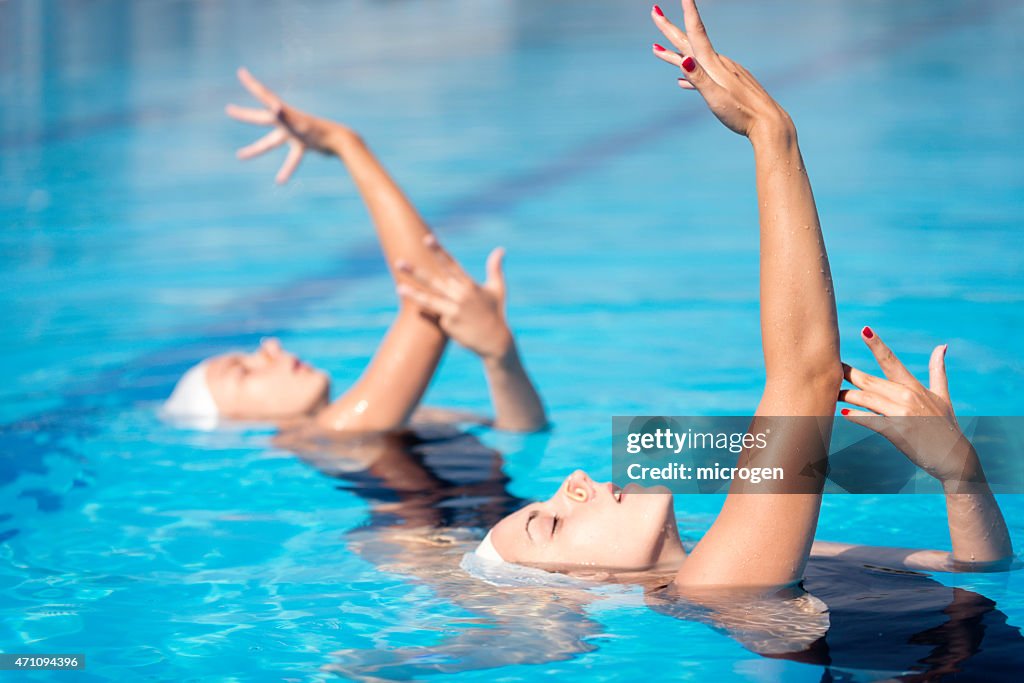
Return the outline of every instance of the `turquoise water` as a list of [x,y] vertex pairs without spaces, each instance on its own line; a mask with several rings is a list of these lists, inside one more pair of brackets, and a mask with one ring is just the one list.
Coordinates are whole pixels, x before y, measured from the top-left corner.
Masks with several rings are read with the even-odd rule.
[[[159,423],[153,412],[180,372],[198,358],[272,334],[345,386],[365,364],[394,312],[394,296],[358,198],[338,164],[310,157],[287,188],[272,186],[275,159],[239,164],[232,154],[253,132],[222,115],[225,102],[247,101],[232,72],[242,63],[305,109],[347,121],[363,132],[455,253],[478,273],[491,246],[507,246],[511,320],[556,424],[549,434],[519,437],[481,431],[480,441],[502,452],[512,496],[543,497],[575,466],[607,479],[611,414],[739,414],[754,409],[762,378],[757,316],[756,213],[749,148],[719,126],[652,56],[647,3],[449,0],[436,2],[0,3],[0,265],[4,278],[0,411],[0,651],[86,652],[85,679],[324,679],[368,672],[394,652],[406,654],[387,675],[427,677],[432,666],[472,679],[531,680],[540,674],[626,679],[645,671],[681,679],[820,680],[821,666],[761,657],[697,621],[674,620],[630,595],[592,596],[536,619],[467,608],[465,578],[454,570],[424,579],[366,549],[374,493],[332,478],[270,445],[269,432],[185,433]],[[933,345],[947,341],[953,402],[963,415],[1022,415],[1020,343],[1024,315],[1019,236],[1024,197],[1020,26],[1024,7],[1012,2],[807,3],[789,8],[740,1],[707,3],[704,14],[721,50],[752,68],[796,119],[830,248],[846,360],[870,366],[856,331],[868,323],[919,373]],[[818,537],[834,541],[947,548],[942,501],[928,496],[826,499]],[[489,412],[479,363],[452,348],[427,398],[429,404]],[[936,575],[935,580],[991,597],[1013,625],[1024,625],[1021,574]],[[677,500],[682,531],[693,540],[709,525],[721,500],[691,496]],[[1024,503],[1011,495],[1001,500],[1016,547],[1024,547]],[[515,594],[525,614],[541,597]],[[495,642],[520,654],[519,660],[498,656]]]

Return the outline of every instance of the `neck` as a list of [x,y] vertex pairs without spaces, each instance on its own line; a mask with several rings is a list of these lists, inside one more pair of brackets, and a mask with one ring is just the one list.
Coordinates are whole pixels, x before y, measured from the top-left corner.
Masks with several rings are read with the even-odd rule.
[[674,516],[666,526],[665,533],[656,564],[651,568],[652,572],[668,571],[675,572],[681,567],[687,555],[682,543]]

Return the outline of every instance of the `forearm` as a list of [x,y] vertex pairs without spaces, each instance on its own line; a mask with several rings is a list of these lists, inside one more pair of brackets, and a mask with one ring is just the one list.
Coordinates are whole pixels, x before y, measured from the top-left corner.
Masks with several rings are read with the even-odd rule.
[[761,323],[768,386],[793,384],[821,390],[815,394],[825,397],[824,401],[811,401],[786,414],[831,415],[834,409],[832,388],[841,382],[837,320],[831,272],[809,179],[798,145],[795,129],[787,118],[764,125],[751,139],[754,150],[760,219]]
[[975,451],[964,439],[964,448],[970,449],[965,458],[964,474],[957,480],[943,482],[949,528],[952,545],[952,559],[959,563],[989,563],[1009,559],[1013,553],[1011,540],[1000,508],[986,481]]
[[993,494],[990,490],[980,493],[946,493],[946,504],[953,552],[952,557],[956,562],[971,563],[984,563],[1004,560],[1012,556],[1012,546],[1004,519]]
[[513,340],[509,339],[506,351],[501,355],[482,358],[495,414],[494,426],[499,429],[511,431],[528,432],[540,430],[547,425],[547,420],[541,399],[523,365]]
[[424,245],[424,238],[432,232],[426,222],[360,136],[350,129],[339,126],[332,137],[331,149],[346,166],[371,216],[388,266],[394,275],[397,262],[401,260],[428,271],[437,269],[437,263]]

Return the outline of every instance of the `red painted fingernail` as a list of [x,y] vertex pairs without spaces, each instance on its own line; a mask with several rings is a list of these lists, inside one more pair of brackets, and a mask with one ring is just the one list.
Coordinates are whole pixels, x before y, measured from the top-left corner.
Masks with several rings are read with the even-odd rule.
[[841,409],[841,414],[844,416],[848,415],[850,412],[850,410],[846,408],[842,408],[844,409]]
[[688,72],[692,72],[695,68],[696,64],[694,59],[691,57],[687,57],[683,60],[682,65],[683,69]]
[[661,9],[658,5],[654,5],[653,7],[653,11],[659,16],[664,16],[663,12]]
[[664,47],[654,42],[653,46],[654,50],[658,52],[662,52],[666,50],[665,49]]
[[863,336],[867,339],[871,339],[875,336],[873,330],[868,326],[864,326],[861,332]]

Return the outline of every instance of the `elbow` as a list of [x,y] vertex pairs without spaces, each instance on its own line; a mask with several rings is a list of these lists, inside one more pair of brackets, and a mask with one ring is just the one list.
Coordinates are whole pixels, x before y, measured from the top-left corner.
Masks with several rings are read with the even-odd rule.
[[803,395],[813,396],[818,404],[828,400],[835,401],[844,380],[837,329],[834,324],[814,325],[797,330],[779,330],[771,328],[764,331],[765,339],[764,349],[767,384]]
[[844,379],[838,336],[832,327],[826,334],[809,334],[798,342],[799,349],[793,356],[795,362],[791,366],[794,374],[800,383],[806,387],[814,396],[836,401]]
[[811,410],[810,406],[815,406],[812,413],[819,415],[832,415],[844,379],[842,365],[838,357],[815,359],[805,356],[787,366],[771,369],[767,374],[766,388],[771,393],[779,393],[784,396],[799,397],[801,405],[805,405],[805,410]]
[[837,398],[844,379],[844,374],[842,364],[838,356],[832,356],[814,367],[808,380],[813,387],[824,395]]
[[844,378],[841,361],[837,358],[810,365],[801,376],[801,382],[809,396],[822,403],[831,405],[829,412],[830,416],[834,410]]
[[817,386],[834,386],[837,392],[843,381],[843,374],[837,326],[833,323],[822,326],[813,326],[793,341],[794,357],[798,359],[804,375]]

